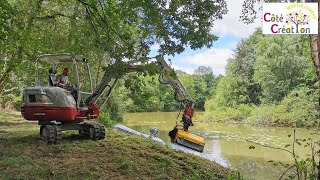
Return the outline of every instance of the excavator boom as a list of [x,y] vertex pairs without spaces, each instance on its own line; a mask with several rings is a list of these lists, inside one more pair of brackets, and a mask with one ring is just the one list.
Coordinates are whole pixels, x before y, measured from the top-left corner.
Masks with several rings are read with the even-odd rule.
[[[159,76],[159,82],[163,84],[167,84],[172,86],[175,94],[175,98],[178,102],[183,104],[185,107],[186,103],[193,104],[194,101],[187,91],[186,89],[181,82],[176,76],[173,69],[172,69],[162,57],[158,56],[156,57],[156,61],[154,64],[160,68],[161,72]],[[105,71],[105,73],[102,78],[102,79],[93,92],[94,93],[85,100],[85,104],[88,105],[91,103],[97,104],[97,105],[101,110],[105,106],[106,102],[112,91],[116,83],[118,78],[114,76],[113,76],[107,71]],[[135,72],[137,71],[137,67],[142,65],[132,65],[127,68],[127,71],[124,73],[130,73]],[[109,66],[105,69],[112,69],[114,65],[107,65]]]
[[[162,57],[158,56],[155,58],[157,62],[152,62],[148,65],[153,64],[160,68],[159,81],[160,83],[165,84],[171,85],[174,91],[175,99],[184,107],[188,106],[193,107],[194,101],[186,89],[181,82],[177,77],[174,71],[167,63]],[[100,112],[102,108],[103,109],[118,79],[118,75],[111,75],[113,74],[107,71],[113,69],[118,65],[116,64],[106,66],[106,70],[98,86],[94,90],[92,95],[85,100],[85,104],[90,107],[94,103],[94,107],[98,107]],[[205,143],[203,138],[190,133],[182,129],[179,129],[176,124],[173,131],[171,131],[175,133],[170,135],[172,142],[179,144],[198,151],[202,152],[204,147]],[[137,71],[137,67],[142,65],[129,65],[124,73],[129,73]]]

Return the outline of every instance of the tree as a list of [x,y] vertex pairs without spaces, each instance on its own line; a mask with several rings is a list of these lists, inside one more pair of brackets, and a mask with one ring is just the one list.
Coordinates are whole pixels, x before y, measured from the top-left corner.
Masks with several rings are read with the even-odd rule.
[[[1,9],[11,9],[11,13],[6,20],[6,25],[8,29],[4,39],[1,39],[1,44],[5,45],[0,47],[1,60],[5,63],[0,62],[0,69],[1,73],[0,80],[0,95],[2,96],[6,93],[13,95],[19,96],[23,86],[30,84],[34,81],[33,75],[35,74],[35,62],[38,55],[44,53],[59,53],[84,54],[93,62],[100,56],[104,53],[95,41],[95,36],[91,33],[90,24],[86,21],[84,13],[81,13],[81,8],[77,2],[72,0],[66,1],[55,1],[31,0],[27,2],[23,1],[16,1],[10,0],[5,6],[1,6]],[[10,80],[10,76],[18,77],[14,82]],[[16,81],[24,83],[20,86],[15,85]]]
[[123,0],[119,1],[107,0],[103,1],[97,0],[74,0],[56,1],[34,0],[27,1],[21,0],[3,0],[0,4],[0,23],[1,27],[0,34],[0,96],[5,91],[18,96],[22,88],[11,90],[10,86],[15,86],[8,76],[15,75],[24,85],[29,84],[34,80],[29,75],[35,72],[34,64],[38,55],[44,53],[61,53],[82,54],[88,57],[96,74],[94,77],[99,80],[103,64],[102,59],[113,59],[117,61],[128,59],[147,60],[151,45],[160,44],[159,55],[172,55],[183,52],[186,47],[193,49],[204,47],[211,47],[213,42],[219,38],[212,34],[210,30],[215,20],[220,19],[227,13],[226,2],[222,0],[211,0],[199,1],[195,0],[185,1],[177,1]]
[[256,60],[256,53],[257,47],[262,38],[262,34],[261,29],[258,28],[249,38],[241,40],[237,45],[236,50],[235,48],[234,54],[235,54],[233,58],[229,59],[227,66],[227,76],[231,75],[240,77],[241,83],[246,89],[247,98],[246,103],[250,104],[251,103],[258,105],[261,103],[259,97],[261,93],[261,88],[259,84],[253,80],[253,76],[255,71],[253,65]]
[[163,1],[140,0],[104,1],[92,0],[88,1],[82,0],[78,0],[86,9],[87,16],[90,20],[93,28],[98,35],[104,35],[105,39],[99,38],[106,43],[108,50],[114,50],[111,55],[120,61],[123,57],[131,59],[133,58],[142,60],[150,51],[150,47],[155,44],[160,44],[159,54],[164,55],[172,55],[183,52],[187,45],[192,49],[197,49],[205,46],[210,48],[213,42],[217,40],[217,36],[213,35],[210,31],[214,21],[222,18],[223,15],[227,13],[226,2],[223,0],[212,0],[199,1],[195,0],[185,1],[171,1],[167,0]]
[[312,71],[312,67],[310,55],[310,48],[306,49],[304,47],[309,43],[301,38],[303,37],[298,35],[294,36],[277,35],[279,36],[266,36],[257,44],[256,53],[256,60],[253,64],[254,72],[253,78],[255,82],[261,85],[262,93],[260,100],[264,103],[278,103],[293,90],[298,86],[301,85],[305,86],[310,79],[314,79],[315,77],[309,74],[310,68]]
[[236,108],[241,104],[244,104],[247,100],[245,88],[241,82],[240,78],[235,76],[229,75],[230,76],[222,77],[220,78],[216,87],[214,91],[214,96],[210,99],[206,105],[207,110],[211,110],[216,109],[223,108],[227,107]]
[[209,88],[213,85],[215,78],[215,77],[213,73],[212,68],[208,66],[199,66],[195,71],[194,69],[194,74],[199,76],[203,78],[203,79],[206,83],[207,84],[207,88]]
[[164,102],[169,94],[171,95],[170,97],[173,101],[174,99],[173,93],[168,93],[168,89],[164,87],[163,88],[157,80],[157,76],[149,76],[147,75],[145,76],[133,74],[130,74],[125,76],[125,83],[126,89],[130,90],[129,91],[128,96],[132,101],[132,104],[128,106],[128,111],[133,112],[146,112],[163,111],[164,109]]
[[182,70],[175,70],[176,73],[179,77],[179,75],[183,75],[188,74]]
[[[242,10],[242,14],[239,18],[245,23],[252,23],[257,17],[257,12],[255,9],[255,5],[257,5],[257,3],[266,2],[303,2],[302,0],[295,1],[289,0],[284,0],[286,1],[280,0],[269,0],[265,1],[259,0],[244,0],[243,8]],[[316,35],[310,35],[309,44],[310,42],[311,55],[314,66],[316,70],[316,74],[318,81],[318,90],[320,93],[320,50],[320,38]],[[318,14],[320,18],[320,3],[316,0],[306,0],[305,2],[317,2],[318,4]],[[320,25],[318,25],[318,33],[320,33]],[[320,106],[320,95],[318,101]],[[320,19],[319,17],[318,20]]]

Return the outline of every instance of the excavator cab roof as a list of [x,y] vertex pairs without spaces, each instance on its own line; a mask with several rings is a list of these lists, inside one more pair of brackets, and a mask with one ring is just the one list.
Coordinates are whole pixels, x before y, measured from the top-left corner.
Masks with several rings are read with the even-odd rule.
[[[65,67],[72,68],[73,72],[73,79],[71,76],[69,81],[73,80],[72,84],[79,88],[77,88],[77,107],[79,107],[80,98],[84,98],[84,96],[91,95],[93,92],[93,87],[91,74],[90,69],[87,58],[83,56],[79,55],[63,54],[43,54],[38,57],[36,63],[36,77],[35,81],[37,86],[47,86],[46,81],[48,81],[47,77],[56,76],[51,74],[53,72],[57,70],[61,66]],[[49,74],[47,73],[49,69]]]
[[68,54],[44,54],[40,56],[39,55],[38,61],[43,62],[50,64],[56,65],[60,63],[71,62],[73,62],[73,60],[81,62],[87,63],[87,58],[83,56],[79,55],[75,55],[75,56]]

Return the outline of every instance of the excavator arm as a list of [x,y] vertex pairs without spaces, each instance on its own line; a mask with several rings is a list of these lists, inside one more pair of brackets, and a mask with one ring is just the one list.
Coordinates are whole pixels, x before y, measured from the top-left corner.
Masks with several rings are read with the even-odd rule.
[[[88,109],[94,114],[98,115],[101,110],[104,107],[116,84],[118,79],[119,78],[126,73],[137,72],[138,68],[144,65],[133,65],[121,64],[122,62],[118,62],[119,64],[108,65],[105,69],[105,73],[101,81],[94,91],[92,95],[85,100],[85,104],[89,107]],[[159,83],[171,85],[174,91],[175,97],[176,100],[185,107],[188,105],[188,108],[193,106],[194,101],[181,82],[176,75],[174,71],[161,56],[156,56],[156,62],[152,62],[149,64],[159,67]],[[202,152],[204,148],[205,144],[204,139],[201,137],[190,133],[185,129],[179,129],[177,123],[173,130],[168,133],[170,137],[172,142],[182,145],[200,152]],[[119,72],[114,70],[118,68],[116,67],[121,67]]]
[[[192,106],[194,101],[181,82],[177,77],[174,71],[161,56],[156,56],[156,62],[150,63],[156,66],[160,69],[159,79],[158,79],[160,83],[165,84],[171,85],[174,91],[176,101],[180,102],[184,107],[188,104]],[[103,109],[119,77],[118,74],[109,73],[108,70],[112,70],[117,65],[108,65],[102,79],[98,85],[95,89],[92,95],[85,100],[85,104],[88,106],[91,104],[95,104],[100,110]],[[119,74],[133,73],[137,71],[137,67],[142,65],[132,65],[124,67],[125,71]]]
[[156,58],[158,66],[160,67],[163,73],[159,74],[159,82],[163,84],[167,84],[171,85],[174,91],[176,101],[177,101],[185,106],[188,104],[193,105],[194,101],[184,86],[176,75],[174,71],[167,63],[162,57],[158,56]]

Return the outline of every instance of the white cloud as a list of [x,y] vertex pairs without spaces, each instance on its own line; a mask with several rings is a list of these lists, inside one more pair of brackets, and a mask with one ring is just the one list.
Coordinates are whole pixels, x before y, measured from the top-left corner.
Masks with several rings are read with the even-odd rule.
[[235,41],[233,42],[231,42],[225,45],[224,47],[230,49],[235,49],[237,46],[239,42]]
[[262,27],[261,16],[262,12],[258,10],[258,17],[253,24],[247,25],[245,24],[241,21],[239,21],[241,13],[243,2],[245,0],[226,0],[227,4],[228,12],[225,16],[223,16],[222,20],[216,21],[212,29],[213,33],[219,36],[223,36],[229,34],[230,34],[234,35],[238,37],[245,38],[247,37],[254,32],[255,28],[260,27]]
[[233,51],[227,48],[212,48],[200,53],[191,56],[185,57],[180,58],[174,61],[173,62],[173,68],[182,70],[188,73],[193,73],[193,69],[194,70],[200,66],[210,66],[212,69],[215,75],[220,75],[218,74],[224,75],[225,73],[225,69],[227,64],[227,60],[233,56]]
[[183,70],[181,71],[185,72],[189,74],[193,74],[194,73],[194,69],[189,67],[180,67],[176,65],[173,64],[171,67],[175,70]]
[[[191,74],[196,69],[200,66],[210,66],[212,69],[215,75],[225,75],[225,71],[227,63],[227,60],[233,56],[233,52],[232,49],[235,49],[238,42],[234,41],[225,43],[221,48],[214,48],[208,49],[202,52],[192,55],[184,55],[174,58],[172,67],[175,69],[179,69]],[[257,27],[262,27],[261,17],[262,13],[261,11],[258,11],[258,17],[253,24],[247,25],[240,21],[239,22],[243,3],[244,0],[226,0],[229,12],[224,16],[222,20],[216,21],[211,31],[212,33],[217,35],[220,37],[228,35],[232,35],[241,38],[246,38],[254,32]],[[256,6],[256,11],[262,4]]]

